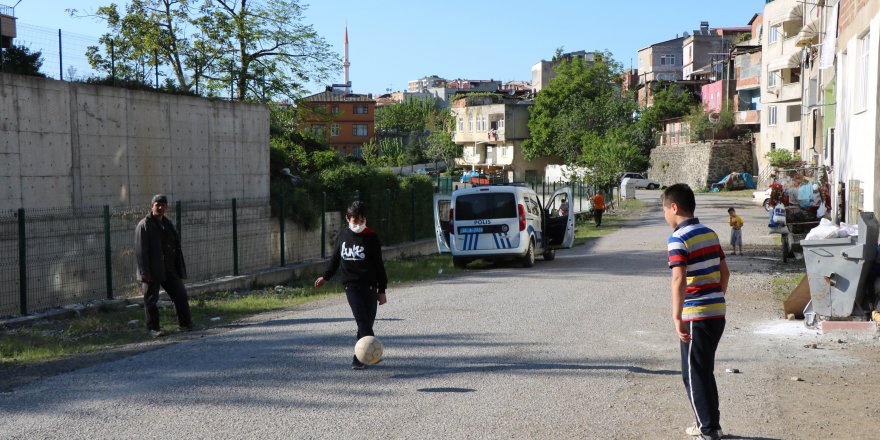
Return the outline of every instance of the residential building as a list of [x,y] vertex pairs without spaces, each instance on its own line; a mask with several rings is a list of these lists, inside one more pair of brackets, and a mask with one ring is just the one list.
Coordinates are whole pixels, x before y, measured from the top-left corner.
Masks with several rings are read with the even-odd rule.
[[536,93],[544,88],[549,84],[550,80],[556,76],[554,68],[564,60],[571,60],[575,58],[580,58],[590,65],[603,55],[599,52],[589,52],[581,50],[579,51],[565,53],[555,57],[550,61],[542,60],[532,66],[532,91]]
[[457,165],[482,171],[487,174],[503,174],[509,181],[520,181],[542,177],[546,166],[550,164],[562,164],[560,159],[553,157],[526,159],[522,151],[522,145],[529,136],[528,124],[529,110],[534,102],[500,95],[490,96],[469,96],[465,95],[453,101],[450,108],[456,123],[454,142],[463,147],[463,156],[456,159]]
[[[880,1],[841,0],[826,3],[827,23],[821,45],[820,68],[831,65],[832,55],[836,55],[836,68],[821,71],[826,79],[833,74],[835,83],[826,85],[836,90],[834,126],[836,131],[829,140],[827,152],[824,156],[824,163],[832,168],[830,181],[833,195],[832,211],[835,219],[853,224],[857,222],[857,213],[862,212],[875,212],[880,203],[877,176],[880,171],[880,156],[877,151],[880,146],[880,113],[878,109],[878,73],[878,48],[880,44]],[[824,52],[826,48],[835,48],[835,54]]]
[[640,107],[647,107],[653,104],[652,92],[658,82],[674,82],[682,80],[682,53],[683,41],[689,35],[685,33],[685,37],[678,37],[642,48],[638,52],[638,69],[639,75],[638,98]]
[[695,75],[701,74],[708,77],[709,81],[722,80],[723,66],[730,54],[731,49],[740,35],[751,32],[752,27],[733,27],[709,28],[708,21],[702,21],[699,29],[694,30],[692,35],[685,37],[682,43],[682,79],[696,79]]
[[16,36],[16,19],[13,14],[13,8],[5,5],[0,5],[0,48],[7,49],[11,47]]
[[774,0],[765,5],[762,21],[761,44],[762,48],[761,111],[761,134],[756,153],[761,181],[766,181],[769,176],[769,163],[765,155],[776,149],[788,149],[797,155],[801,155],[801,111],[802,101],[801,78],[802,68],[801,64],[802,50],[796,44],[796,37],[803,24],[803,3],[798,0]]
[[447,80],[436,75],[430,75],[414,80],[408,82],[408,93],[422,93],[427,92],[429,88],[439,88],[446,87]]
[[374,136],[376,102],[371,95],[347,93],[337,88],[328,87],[325,91],[298,100],[298,123],[299,129],[310,132],[317,136],[323,136],[334,148],[340,154],[361,157],[361,147]]
[[749,22],[751,29],[750,38],[735,45],[731,54],[733,65],[732,77],[735,81],[732,110],[734,111],[734,122],[742,128],[746,128],[752,131],[757,151],[760,136],[754,134],[760,132],[761,87],[762,71],[761,33],[763,16],[756,13]]

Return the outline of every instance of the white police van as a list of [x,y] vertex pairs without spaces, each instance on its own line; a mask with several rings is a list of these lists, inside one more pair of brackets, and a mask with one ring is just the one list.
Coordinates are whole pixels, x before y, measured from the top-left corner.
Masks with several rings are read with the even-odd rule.
[[464,267],[470,262],[477,259],[519,259],[524,267],[531,267],[534,263],[536,254],[541,254],[546,261],[555,259],[555,249],[572,248],[574,241],[575,217],[572,204],[572,192],[569,186],[554,192],[547,203],[541,203],[539,195],[525,184],[509,184],[474,187],[456,190],[450,195],[434,195],[434,219],[439,253],[451,253],[456,267]]

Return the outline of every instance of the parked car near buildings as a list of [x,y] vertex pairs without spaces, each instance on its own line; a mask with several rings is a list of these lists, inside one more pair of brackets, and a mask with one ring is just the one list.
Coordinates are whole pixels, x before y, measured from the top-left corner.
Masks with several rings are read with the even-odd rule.
[[622,173],[620,180],[623,181],[623,179],[630,178],[629,184],[634,184],[636,188],[640,188],[655,189],[660,188],[660,183],[652,179],[647,178],[643,174],[639,173],[630,172]]
[[771,190],[769,189],[755,191],[752,193],[753,199],[757,203],[762,205],[766,211],[769,211],[771,208],[769,203],[770,199]]

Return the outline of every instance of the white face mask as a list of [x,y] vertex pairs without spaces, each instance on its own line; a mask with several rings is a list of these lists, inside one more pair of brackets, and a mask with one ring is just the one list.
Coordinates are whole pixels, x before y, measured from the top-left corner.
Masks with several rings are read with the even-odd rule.
[[360,224],[349,223],[349,227],[352,232],[357,233],[355,234],[362,232],[366,227],[366,223]]

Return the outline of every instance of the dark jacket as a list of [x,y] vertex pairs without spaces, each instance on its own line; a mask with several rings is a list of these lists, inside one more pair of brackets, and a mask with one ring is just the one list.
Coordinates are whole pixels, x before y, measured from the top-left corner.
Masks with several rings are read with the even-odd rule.
[[[150,213],[138,223],[135,233],[135,250],[139,280],[144,279],[143,274],[148,274],[151,282],[162,282],[166,280],[166,273],[162,250],[162,227],[157,219]],[[176,257],[175,269],[179,278],[184,280],[187,276],[185,263],[179,241],[175,239]],[[177,238],[176,231],[171,221],[164,217],[162,223],[166,229],[170,229]]]
[[357,235],[345,226],[338,235],[334,249],[322,278],[330,279],[341,266],[340,282],[344,285],[354,284],[359,286],[376,288],[380,293],[384,293],[388,282],[381,250],[381,244],[377,234],[369,227]]

